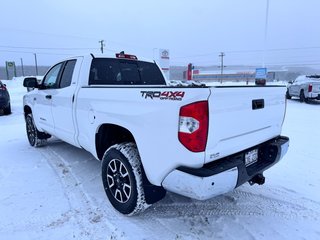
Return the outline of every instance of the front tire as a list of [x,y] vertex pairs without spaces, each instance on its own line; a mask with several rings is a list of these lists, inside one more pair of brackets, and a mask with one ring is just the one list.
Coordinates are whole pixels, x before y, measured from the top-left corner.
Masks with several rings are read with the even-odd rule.
[[133,143],[122,143],[114,145],[107,150],[104,155],[102,161],[102,178],[105,191],[107,196],[113,207],[121,213],[127,215],[134,215],[144,211],[149,206],[146,202],[143,186],[143,173],[139,154],[136,145]]
[[35,147],[39,147],[45,145],[46,145],[47,141],[48,135],[42,132],[38,131],[34,123],[33,117],[31,113],[28,113],[26,117],[26,129],[28,140],[31,146]]
[[286,99],[291,99],[292,98],[289,93],[289,92],[288,88],[286,94]]

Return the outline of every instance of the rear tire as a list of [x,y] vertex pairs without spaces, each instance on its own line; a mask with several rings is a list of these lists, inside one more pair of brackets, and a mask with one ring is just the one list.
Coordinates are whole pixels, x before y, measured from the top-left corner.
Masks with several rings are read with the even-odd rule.
[[143,187],[143,173],[139,154],[136,145],[133,143],[123,143],[114,145],[107,150],[104,155],[102,161],[102,178],[105,191],[108,198],[113,207],[121,213],[127,215],[135,215],[143,211],[151,205],[146,203],[145,194]]
[[46,145],[47,141],[47,137],[48,138],[51,136],[43,132],[38,131],[34,123],[33,117],[31,113],[28,113],[26,117],[26,129],[28,140],[31,146],[36,147],[40,147]]
[[287,90],[286,95],[286,99],[291,99],[292,98],[289,93],[289,90]]
[[300,92],[299,98],[300,96],[300,102],[305,102],[306,100],[304,93],[304,92],[302,89]]

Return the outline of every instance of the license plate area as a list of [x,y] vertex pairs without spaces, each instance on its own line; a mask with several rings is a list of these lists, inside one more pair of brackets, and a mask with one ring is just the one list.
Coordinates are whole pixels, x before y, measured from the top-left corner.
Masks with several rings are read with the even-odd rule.
[[258,149],[254,149],[250,151],[245,153],[245,166],[247,167],[257,162],[258,160]]

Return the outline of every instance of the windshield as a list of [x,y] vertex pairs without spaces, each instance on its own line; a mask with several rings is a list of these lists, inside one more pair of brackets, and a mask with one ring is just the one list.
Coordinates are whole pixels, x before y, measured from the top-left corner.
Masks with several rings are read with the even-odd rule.
[[311,79],[315,81],[320,81],[320,75],[308,75],[310,76],[306,76],[306,77]]

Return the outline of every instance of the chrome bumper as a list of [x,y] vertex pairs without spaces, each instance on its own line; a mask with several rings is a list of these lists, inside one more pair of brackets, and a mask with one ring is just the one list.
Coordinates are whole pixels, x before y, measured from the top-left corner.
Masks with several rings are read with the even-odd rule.
[[212,176],[206,177],[200,177],[196,176],[177,170],[172,171],[165,179],[161,185],[167,190],[188,197],[195,199],[201,200],[205,200],[225,193],[231,191],[236,187],[238,175],[238,171],[237,167],[235,167],[226,171]]
[[[253,171],[254,166],[250,166],[251,169],[246,168],[244,162],[237,158],[237,161],[230,160],[222,161],[215,166],[199,169],[193,169],[196,174],[192,174],[192,169],[188,171],[183,171],[176,169],[169,173],[162,183],[162,186],[167,190],[193,199],[204,200],[229,192],[246,182],[251,180],[256,175],[261,173],[276,163],[287,153],[289,145],[289,139],[285,137],[280,137],[260,145],[257,147],[276,147],[278,150],[272,161],[268,160],[267,164],[256,163],[258,167]],[[229,169],[216,173],[218,169],[225,169]],[[209,175],[209,174],[211,170],[215,174]],[[263,162],[264,158],[259,161]],[[243,153],[239,153],[239,155],[243,154],[245,151]]]

